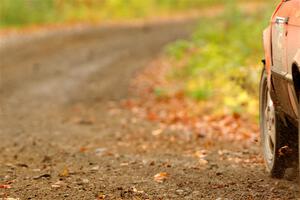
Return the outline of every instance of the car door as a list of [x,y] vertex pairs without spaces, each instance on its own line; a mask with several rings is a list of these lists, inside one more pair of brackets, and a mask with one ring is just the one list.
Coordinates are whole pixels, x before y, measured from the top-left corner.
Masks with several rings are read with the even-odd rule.
[[[287,62],[286,60],[288,68],[286,77],[289,81],[288,86],[289,95],[290,99],[294,112],[294,116],[296,116],[297,112],[297,100],[292,79],[293,81],[292,74],[292,67],[295,62],[295,57],[300,51],[300,0],[290,0],[289,5],[291,7],[289,15],[289,19],[287,33]],[[299,62],[298,65],[300,64]]]
[[287,57],[288,51],[288,35],[290,18],[292,13],[294,1],[298,2],[300,0],[285,0],[278,9],[274,15],[272,19],[272,63],[273,63],[271,68],[272,72],[272,80],[275,90],[276,96],[281,107],[283,111],[292,116],[295,114],[290,100],[290,95],[288,89],[289,81],[287,78],[288,72],[289,70]]

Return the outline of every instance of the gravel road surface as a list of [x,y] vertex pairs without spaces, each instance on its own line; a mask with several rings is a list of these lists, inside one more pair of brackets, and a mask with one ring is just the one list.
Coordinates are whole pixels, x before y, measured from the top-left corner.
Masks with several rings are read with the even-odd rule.
[[[128,87],[132,76],[144,68],[150,62],[160,55],[165,45],[175,40],[188,37],[196,23],[192,20],[188,21],[167,22],[139,25],[96,27],[88,27],[75,31],[70,30],[23,39],[10,43],[1,43],[0,56],[0,198],[41,199],[193,199],[296,199],[298,190],[297,178],[289,174],[282,180],[271,179],[264,170],[264,165],[256,160],[261,160],[259,144],[254,142],[252,146],[225,142],[208,143],[205,139],[189,138],[177,131],[156,135],[151,134],[158,125],[136,118],[134,114],[119,107],[119,102],[129,97]],[[208,163],[198,161],[203,154]]]

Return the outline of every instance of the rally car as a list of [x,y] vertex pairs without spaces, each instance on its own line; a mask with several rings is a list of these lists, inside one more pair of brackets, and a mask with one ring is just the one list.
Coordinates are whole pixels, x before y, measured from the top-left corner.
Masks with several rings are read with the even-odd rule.
[[300,0],[282,0],[275,11],[268,27],[264,32],[263,37],[265,54],[264,67],[261,78],[260,89],[260,116],[261,140],[264,158],[266,165],[267,171],[274,177],[280,178],[284,176],[285,170],[288,168],[299,159],[298,153],[299,145],[298,133],[299,125],[299,107],[300,85]]

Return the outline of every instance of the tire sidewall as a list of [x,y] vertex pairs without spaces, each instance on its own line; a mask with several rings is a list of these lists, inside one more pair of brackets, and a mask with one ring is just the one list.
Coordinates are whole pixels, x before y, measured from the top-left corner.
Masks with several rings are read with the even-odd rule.
[[265,118],[264,111],[266,104],[266,96],[268,88],[267,79],[267,75],[265,71],[265,69],[262,70],[262,71],[260,83],[259,106],[260,125],[260,131],[261,143],[261,147],[263,154],[265,162],[265,165],[268,172],[271,172],[274,165],[274,161],[275,159],[273,158],[272,162],[268,162],[266,157],[267,157],[265,153],[265,145],[266,145],[264,128],[265,126]]
[[266,157],[265,148],[265,132],[264,134],[265,116],[264,112],[266,100],[265,94],[266,95],[268,90],[270,91],[268,87],[268,80],[267,75],[264,68],[262,72],[260,87],[260,127],[262,148],[266,167],[267,171],[271,174],[272,177],[277,178],[282,178],[284,175],[285,171],[287,167],[287,159],[284,155],[280,155],[280,149],[284,146],[286,145],[286,139],[284,138],[286,130],[284,129],[286,128],[284,124],[281,119],[280,115],[277,111],[276,106],[276,104],[274,108],[275,110],[275,131],[274,152],[274,156],[272,160],[272,162],[268,162]]

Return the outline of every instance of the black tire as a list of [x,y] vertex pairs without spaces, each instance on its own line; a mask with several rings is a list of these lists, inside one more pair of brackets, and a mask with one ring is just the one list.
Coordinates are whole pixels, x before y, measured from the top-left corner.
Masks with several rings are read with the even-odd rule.
[[[287,142],[284,136],[285,132],[285,127],[279,115],[275,106],[274,106],[274,119],[272,124],[274,124],[273,139],[272,145],[269,144],[272,142],[268,141],[271,137],[269,133],[270,131],[269,127],[270,122],[267,123],[266,114],[268,107],[267,106],[270,96],[268,98],[269,90],[267,84],[267,76],[265,70],[262,71],[260,86],[260,124],[261,140],[263,151],[265,163],[267,170],[273,178],[283,178],[284,174],[287,167],[287,159],[285,155],[281,151],[283,147],[287,145]],[[273,151],[273,154],[269,154],[268,155],[269,151]],[[266,128],[268,123],[268,129]],[[274,157],[271,159],[271,155]],[[270,117],[267,118],[270,120]]]
[[299,96],[298,101],[299,101],[298,104],[298,157],[299,155],[298,160],[298,166],[299,176],[298,174],[299,180],[299,186],[300,184],[300,92],[298,92],[298,98]]

